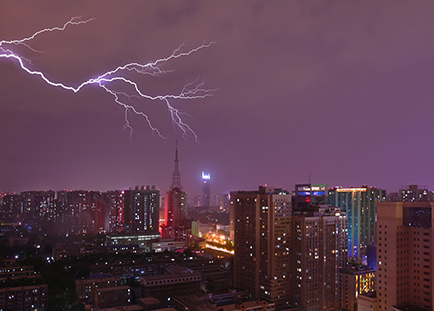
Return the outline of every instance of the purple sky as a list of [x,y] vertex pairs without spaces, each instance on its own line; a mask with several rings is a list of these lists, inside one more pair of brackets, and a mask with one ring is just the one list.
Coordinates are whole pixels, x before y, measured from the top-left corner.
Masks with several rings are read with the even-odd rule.
[[33,68],[42,71],[52,80],[75,86],[116,66],[135,61],[145,63],[168,55],[184,41],[189,49],[214,40],[218,43],[188,57],[166,63],[162,68],[175,71],[164,77],[143,77],[141,87],[149,94],[179,93],[184,84],[198,77],[206,77],[206,88],[222,88],[211,98],[187,101],[172,101],[174,106],[189,113],[192,117],[185,119],[198,135],[200,145],[192,139],[184,141],[179,130],[174,129],[163,102],[141,101],[137,104],[168,139],[154,136],[143,118],[132,115],[130,120],[134,130],[132,141],[124,131],[124,111],[102,88],[88,85],[78,94],[50,86],[37,77],[28,75],[12,60],[0,58],[0,191],[80,189],[106,190],[125,189],[137,185],[155,185],[164,191],[170,186],[173,167],[175,140],[179,140],[180,170],[185,191],[199,193],[201,170],[211,172],[213,193],[257,189],[258,185],[267,184],[292,190],[295,183],[307,182],[310,173],[312,182],[346,186],[372,185],[396,192],[401,185],[418,184],[434,189],[433,144],[434,122],[434,2],[424,1],[125,1],[18,1],[1,1],[0,6],[0,40],[22,39],[43,28],[60,26],[76,15],[97,19],[84,25],[72,26],[64,31],[41,35],[31,42],[32,46],[47,53],[36,54],[19,46],[20,53],[33,61]]

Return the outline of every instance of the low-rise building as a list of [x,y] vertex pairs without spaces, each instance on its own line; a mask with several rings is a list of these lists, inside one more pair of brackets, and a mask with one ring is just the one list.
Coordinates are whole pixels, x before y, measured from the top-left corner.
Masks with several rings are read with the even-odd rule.
[[48,285],[34,285],[36,286],[13,287],[6,288],[0,289],[0,310],[35,310],[42,311],[47,310],[48,294]]
[[152,242],[160,240],[160,232],[149,232],[139,231],[132,233],[127,232],[125,233],[111,233],[106,236],[106,246],[133,245],[139,245],[140,248],[143,248],[150,252],[151,248]]
[[105,308],[121,306],[125,306],[131,304],[132,298],[132,289],[128,286],[114,286],[116,287],[96,288],[93,293],[94,295],[94,304],[95,308]]
[[157,299],[153,297],[148,297],[146,298],[142,298],[138,299],[138,304],[145,310],[153,310],[161,308],[162,306],[161,302]]
[[141,277],[144,276],[156,275],[160,275],[164,273],[164,269],[162,265],[154,264],[150,263],[142,264],[144,263],[136,264],[127,263],[125,264],[121,264],[112,266],[112,273],[117,277],[124,279],[133,278],[137,280]]
[[339,307],[348,310],[353,311],[357,311],[357,303],[358,297],[363,294],[369,294],[375,292],[376,286],[376,271],[369,267],[360,265],[346,268],[339,268]]
[[200,289],[200,284],[202,281],[202,275],[198,272],[192,270],[178,265],[169,265],[164,267],[163,273],[159,275],[144,276],[139,279],[141,290],[141,297],[154,297],[163,301],[174,295],[182,295],[188,293],[194,293]]
[[22,283],[18,285],[32,285],[36,278],[41,278],[40,274],[34,271],[32,266],[21,266],[23,267],[15,266],[12,267],[4,267],[0,268],[0,284],[4,285],[1,287],[13,287],[14,283],[19,282],[23,280],[27,280],[29,284],[24,284]]
[[182,296],[175,296],[172,303],[179,310],[209,311],[213,310],[222,311],[234,311],[241,310],[245,311],[250,310],[273,311],[275,310],[275,303],[265,300],[261,299],[225,304],[221,305],[212,300],[205,296],[200,297],[195,295],[186,295]]
[[158,241],[152,242],[152,250],[156,252],[163,252],[167,250],[170,251],[175,251],[179,249],[184,249],[186,246],[186,240],[177,240],[173,238],[162,238]]
[[84,300],[89,302],[93,302],[94,295],[93,294],[94,290],[99,288],[103,288],[119,286],[121,285],[121,279],[117,277],[113,277],[111,274],[105,273],[107,274],[91,274],[89,279],[83,279],[75,281],[76,287],[76,292],[80,300]]

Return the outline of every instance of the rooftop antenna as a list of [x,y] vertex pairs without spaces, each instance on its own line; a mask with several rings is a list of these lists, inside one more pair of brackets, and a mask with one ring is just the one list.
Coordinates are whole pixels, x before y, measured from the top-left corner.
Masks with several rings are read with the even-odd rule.
[[179,171],[178,162],[178,140],[176,140],[176,141],[175,162],[173,175],[172,176],[172,183],[170,189],[172,190],[175,188],[182,190],[181,177],[181,175]]

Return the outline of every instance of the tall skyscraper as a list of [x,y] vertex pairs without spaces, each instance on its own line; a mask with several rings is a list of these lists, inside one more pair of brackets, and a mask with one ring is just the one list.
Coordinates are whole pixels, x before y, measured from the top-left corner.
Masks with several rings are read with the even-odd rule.
[[292,284],[293,298],[293,304],[297,307],[303,307],[307,310],[335,310],[338,305],[338,270],[342,262],[342,257],[346,258],[346,249],[341,249],[346,241],[346,232],[341,228],[345,226],[346,218],[342,214],[339,208],[332,208],[328,206],[313,206],[305,209],[301,212],[295,211],[293,215],[292,246],[292,270],[294,271]]
[[275,303],[278,310],[285,307],[291,303],[291,258],[290,254],[291,248],[290,244],[291,212],[291,196],[288,192],[270,187],[259,187],[259,191],[245,191],[231,192],[230,196],[232,208],[234,212],[235,234],[234,282],[235,287],[247,290],[251,298],[266,299]]
[[133,190],[127,190],[124,194],[124,232],[136,233],[139,232],[145,232],[149,233],[158,232],[159,228],[159,197],[160,195],[159,190],[155,189],[155,186],[149,187],[150,186],[138,188],[138,186]]
[[202,185],[201,202],[201,206],[210,206],[210,174],[203,171],[202,172]]
[[165,222],[162,234],[164,238],[165,237],[181,238],[184,234],[184,221],[186,217],[187,213],[187,193],[182,191],[181,176],[179,169],[178,150],[177,146],[176,146],[174,166],[174,171],[172,177],[172,183],[169,191],[166,191],[165,198]]
[[364,186],[359,188],[355,187],[345,188],[336,187],[328,190],[328,198],[330,206],[339,207],[345,211],[348,219],[348,256],[361,260],[365,259],[366,253],[366,249],[368,245],[376,244],[377,202],[381,202],[386,200],[386,191],[373,187]]
[[377,208],[377,228],[378,232],[377,249],[377,297],[380,311],[403,310],[434,310],[434,305],[433,283],[434,279],[434,266],[432,260],[432,252],[434,248],[433,229],[433,214],[434,202],[424,201],[403,202],[379,202]]

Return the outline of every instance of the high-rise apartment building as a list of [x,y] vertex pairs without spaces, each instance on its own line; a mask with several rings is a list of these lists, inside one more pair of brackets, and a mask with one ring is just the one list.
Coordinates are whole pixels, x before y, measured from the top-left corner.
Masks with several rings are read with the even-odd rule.
[[290,234],[291,230],[291,196],[288,192],[270,187],[259,187],[259,191],[245,191],[231,192],[230,196],[235,220],[235,233],[234,282],[235,287],[247,290],[252,298],[266,299],[276,303],[276,307],[283,308],[291,303],[291,258],[290,254],[291,248]]
[[105,232],[105,212],[106,202],[101,193],[97,191],[76,190],[74,191],[62,191],[57,193],[58,197],[56,204],[56,212],[59,213],[52,217],[53,223],[58,229],[59,224],[64,225],[66,233],[79,234]]
[[1,209],[1,218],[5,220],[13,220],[21,215],[22,211],[21,199],[21,195],[17,194],[6,194],[3,198]]
[[377,243],[377,297],[380,311],[405,310],[434,310],[434,296],[433,292],[434,286],[434,266],[432,262],[432,252],[434,248],[433,229],[433,214],[434,202],[423,201],[403,202],[379,202],[377,208],[377,232],[378,236]]
[[150,186],[138,188],[138,186],[133,190],[127,190],[124,194],[124,232],[134,233],[143,232],[158,232],[159,228],[159,197],[160,195],[159,190],[155,189],[155,186],[149,187]]
[[79,217],[78,218],[78,232],[81,234],[94,234],[101,233],[105,232],[105,202],[97,199],[86,202],[78,202]]
[[360,260],[365,259],[367,245],[376,244],[376,231],[377,209],[377,202],[382,202],[386,200],[386,191],[373,187],[364,186],[359,188],[355,187],[345,188],[338,187],[328,190],[328,200],[330,205],[336,207],[340,207],[346,214],[348,221],[348,256],[356,258]]
[[51,190],[46,191],[27,191],[21,193],[22,201],[22,213],[28,216],[39,219],[44,216],[44,215],[51,206],[51,202],[53,202],[55,196],[55,192]]
[[118,191],[108,191],[106,194],[106,221],[105,219],[106,225],[106,232],[115,232],[119,233],[123,231],[124,217],[124,191],[116,190]]
[[202,172],[202,183],[201,202],[201,206],[210,206],[210,174],[203,171]]
[[341,230],[345,225],[346,220],[339,208],[333,208],[329,206],[313,206],[302,212],[294,212],[293,221],[293,246],[292,244],[293,253],[292,268],[294,272],[293,283],[293,304],[297,307],[303,307],[307,310],[333,310],[337,308],[338,304],[338,269],[346,255],[346,249],[341,249],[346,241],[346,232]]

